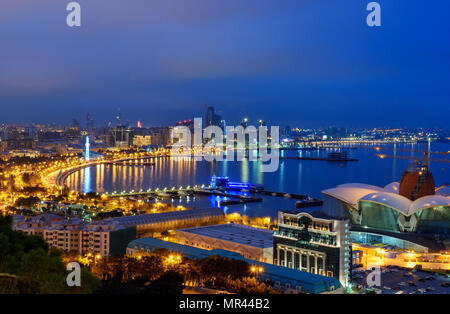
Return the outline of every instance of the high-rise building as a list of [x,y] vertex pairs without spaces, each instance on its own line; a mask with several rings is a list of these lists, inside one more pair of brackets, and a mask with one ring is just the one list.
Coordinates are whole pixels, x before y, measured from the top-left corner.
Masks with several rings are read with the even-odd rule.
[[205,120],[205,125],[206,127],[211,126],[218,126],[223,129],[225,124],[225,121],[221,119],[223,118],[221,116],[216,114],[215,111],[214,107],[211,106],[207,108]]
[[207,108],[205,121],[205,125],[207,126],[214,125],[215,118],[214,120],[215,112],[214,107],[211,107],[211,106]]
[[349,220],[344,218],[331,217],[321,212],[310,213],[294,211],[280,211],[278,217],[278,229],[274,236],[274,264],[290,268],[339,279],[342,285],[347,286],[350,282],[352,257],[350,239]]
[[133,145],[133,131],[132,129],[122,125],[118,125],[118,126],[107,129],[106,140],[106,145],[121,148],[125,148],[129,147]]
[[92,135],[95,130],[94,121],[90,114],[88,113],[87,112],[86,121],[86,131],[90,134]]

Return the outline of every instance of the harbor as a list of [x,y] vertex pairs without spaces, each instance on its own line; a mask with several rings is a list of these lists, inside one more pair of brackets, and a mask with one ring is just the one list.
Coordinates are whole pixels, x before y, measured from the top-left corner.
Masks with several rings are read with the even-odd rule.
[[[108,165],[94,166],[76,171],[67,176],[65,183],[69,188],[84,193],[95,192],[101,194],[117,194],[134,192],[142,195],[132,196],[142,200],[153,197],[159,201],[187,208],[221,207],[227,213],[234,212],[251,217],[267,216],[276,219],[278,209],[296,209],[296,202],[302,200],[283,194],[306,195],[317,199],[321,198],[321,191],[344,182],[361,182],[379,186],[383,186],[400,178],[403,171],[411,161],[407,159],[380,159],[375,154],[395,154],[399,156],[411,156],[405,149],[417,150],[416,145],[410,144],[396,144],[376,151],[372,148],[359,147],[348,152],[348,157],[358,159],[358,162],[317,162],[300,160],[280,159],[279,171],[272,173],[260,173],[261,161],[246,160],[242,162],[218,161],[212,162],[188,160],[165,157],[152,159],[156,164],[152,166],[137,167],[133,165],[121,166]],[[236,185],[226,191],[230,194],[241,194],[264,199],[260,202],[247,202],[243,204],[225,205],[226,198],[217,194],[186,193],[178,188],[189,188],[205,189],[209,187],[212,176],[227,177],[236,182],[250,182],[250,185]],[[444,183],[448,181],[448,164],[431,163],[430,165],[436,180]],[[328,157],[328,151],[302,151],[301,157]],[[438,151],[449,151],[448,144],[435,143],[432,149]],[[299,156],[298,152],[287,151],[279,153],[289,157]],[[149,190],[153,192],[157,191],[160,197],[142,193]],[[254,192],[261,184],[265,189],[259,193]],[[311,211],[319,207],[305,207],[305,211]],[[173,186],[179,192],[170,196]],[[414,156],[422,157],[422,153],[414,152]],[[268,192],[277,192],[278,196],[274,197]]]
[[[111,194],[105,193],[105,195],[114,198],[141,198],[147,202],[157,202],[160,200],[180,200],[184,198],[200,198],[205,197],[217,200],[217,206],[222,208],[237,205],[244,205],[252,203],[261,203],[268,199],[273,198],[288,200],[292,200],[289,208],[302,208],[322,206],[324,201],[304,194],[280,192],[265,190],[262,185],[256,185],[244,182],[232,182],[226,177],[218,177],[212,176],[210,185],[165,188],[152,190],[127,191],[123,191],[119,193],[115,191]],[[237,190],[237,185],[241,188]]]

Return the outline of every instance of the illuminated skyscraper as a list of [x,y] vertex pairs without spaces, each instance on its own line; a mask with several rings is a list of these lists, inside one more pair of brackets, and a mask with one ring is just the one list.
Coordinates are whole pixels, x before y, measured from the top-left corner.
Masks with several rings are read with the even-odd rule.
[[85,149],[85,154],[84,152],[85,158],[85,160],[88,161],[90,160],[90,147],[89,136],[86,136]]

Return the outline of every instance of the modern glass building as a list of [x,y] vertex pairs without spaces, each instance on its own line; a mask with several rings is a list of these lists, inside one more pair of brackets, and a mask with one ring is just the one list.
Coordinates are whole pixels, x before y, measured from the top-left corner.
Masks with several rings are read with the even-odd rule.
[[352,225],[379,230],[394,232],[414,232],[422,234],[438,234],[445,237],[450,237],[450,197],[438,194],[423,196],[414,200],[412,200],[398,193],[399,189],[399,183],[395,182],[382,188],[370,185],[354,183],[340,185],[335,188],[329,189],[322,192],[324,196],[324,208],[326,213],[332,215],[336,215],[349,218]]

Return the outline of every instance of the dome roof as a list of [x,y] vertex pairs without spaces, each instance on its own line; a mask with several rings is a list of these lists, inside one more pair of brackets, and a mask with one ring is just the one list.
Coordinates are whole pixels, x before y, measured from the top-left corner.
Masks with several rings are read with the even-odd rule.
[[366,184],[362,183],[347,183],[343,184],[337,186],[339,187],[346,188],[359,188],[368,189],[372,190],[383,191],[383,188],[373,185]]
[[375,202],[394,209],[401,212],[405,215],[408,215],[409,208],[412,202],[412,201],[405,197],[398,194],[387,192],[378,192],[374,193],[368,194],[358,200],[360,201]]
[[432,207],[439,206],[450,206],[450,197],[447,197],[439,195],[433,195],[431,196],[426,196],[418,199],[413,202],[412,203],[409,210],[409,214],[412,214],[418,211]]

